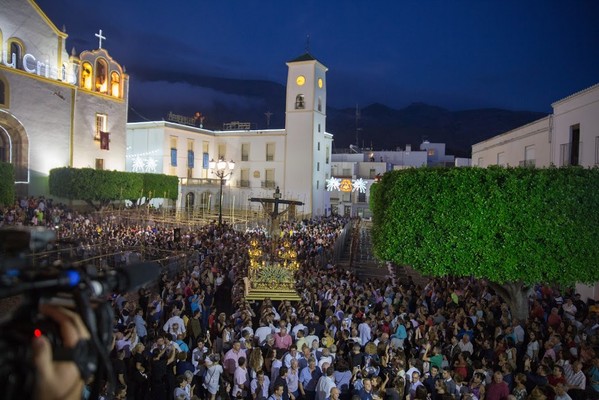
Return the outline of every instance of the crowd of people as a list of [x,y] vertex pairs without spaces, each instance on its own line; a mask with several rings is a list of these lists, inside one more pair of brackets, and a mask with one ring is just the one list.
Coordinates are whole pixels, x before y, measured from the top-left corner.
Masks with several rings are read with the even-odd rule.
[[61,226],[71,221],[60,235],[83,235],[87,244],[110,244],[115,252],[132,244],[151,243],[150,247],[188,252],[190,262],[179,270],[165,273],[157,284],[140,290],[137,294],[114,294],[112,301],[115,312],[115,345],[111,357],[117,385],[113,393],[103,393],[104,398],[152,399],[335,400],[405,399],[536,400],[599,399],[599,309],[590,302],[585,302],[572,289],[538,285],[530,297],[529,319],[517,320],[506,303],[485,281],[466,278],[430,279],[420,286],[409,277],[405,281],[364,279],[324,258],[349,221],[345,217],[331,217],[281,223],[281,234],[290,239],[302,264],[296,280],[301,301],[247,301],[242,278],[247,275],[249,239],[258,237],[268,252],[269,240],[264,232],[237,232],[229,226],[212,223],[198,229],[181,232],[181,239],[175,242],[172,228],[142,225],[125,226],[68,211],[55,212],[45,203],[44,215],[61,214],[61,218],[48,225]]

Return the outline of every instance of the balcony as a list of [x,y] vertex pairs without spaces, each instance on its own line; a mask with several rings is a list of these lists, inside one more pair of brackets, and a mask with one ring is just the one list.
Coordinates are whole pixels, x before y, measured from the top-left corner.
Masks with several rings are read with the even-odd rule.
[[250,181],[248,180],[239,180],[238,183],[238,187],[242,187],[249,188],[250,186]]
[[583,143],[579,142],[577,147],[575,142],[574,145],[570,142],[568,143],[560,144],[559,154],[559,158],[560,166],[576,165],[580,165],[580,156],[582,153]]
[[202,178],[180,178],[180,184],[183,186],[190,186],[211,185],[219,185],[220,183],[220,179]]
[[261,181],[261,187],[264,188],[269,188],[273,189],[276,188],[276,184],[275,181],[271,181],[267,180],[265,181]]

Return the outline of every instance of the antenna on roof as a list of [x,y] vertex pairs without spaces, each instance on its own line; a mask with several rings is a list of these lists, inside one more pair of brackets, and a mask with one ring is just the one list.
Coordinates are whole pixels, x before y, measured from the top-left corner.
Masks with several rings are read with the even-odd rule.
[[361,129],[359,126],[359,122],[361,118],[361,111],[358,105],[359,104],[356,104],[355,115],[355,125],[356,133],[355,131],[356,137],[355,136],[356,144],[358,147],[359,145],[359,132]]

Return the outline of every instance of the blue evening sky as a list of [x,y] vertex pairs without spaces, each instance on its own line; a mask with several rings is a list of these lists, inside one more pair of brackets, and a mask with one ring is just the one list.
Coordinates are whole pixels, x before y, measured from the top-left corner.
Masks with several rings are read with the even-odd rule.
[[[549,112],[551,103],[599,82],[599,0],[409,0],[380,1],[326,0],[287,1],[283,0],[173,0],[169,1],[143,0],[37,0],[38,4],[58,27],[66,26],[68,51],[74,46],[78,52],[99,46],[94,34],[101,28],[107,39],[103,45],[118,62],[126,66],[131,78],[131,104],[143,102],[158,104],[164,96],[179,95],[190,99],[208,96],[234,98],[186,82],[166,83],[167,77],[182,73],[238,79],[260,79],[285,84],[287,70],[285,62],[305,52],[308,34],[310,53],[328,67],[328,103],[335,107],[365,106],[376,101],[398,109],[413,102],[425,102],[454,110],[488,107]],[[152,79],[140,71],[153,71]]]

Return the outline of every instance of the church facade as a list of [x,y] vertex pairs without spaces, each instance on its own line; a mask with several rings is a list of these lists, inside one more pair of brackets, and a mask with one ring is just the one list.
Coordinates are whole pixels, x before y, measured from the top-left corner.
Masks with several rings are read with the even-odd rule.
[[125,170],[125,155],[128,85],[128,77],[123,69],[102,46],[102,31],[95,35],[100,39],[98,49],[75,54],[74,48],[70,55],[67,51],[67,34],[56,27],[33,0],[2,0],[2,11],[0,15],[0,161],[12,163],[15,169],[15,181],[17,194],[21,196],[48,194],[48,174],[52,168],[65,167]]
[[223,208],[227,210],[245,209],[249,206],[248,199],[252,197],[272,198],[278,186],[283,199],[299,201],[305,204],[294,213],[309,216],[324,215],[331,212],[329,194],[326,190],[326,180],[330,177],[333,134],[326,133],[326,67],[308,53],[286,63],[288,68],[286,103],[286,120],[284,129],[257,130],[244,129],[220,131],[214,131],[167,121],[153,121],[127,124],[127,171],[163,173],[178,176],[180,180],[179,206],[196,209],[214,206],[218,198],[220,181],[210,168],[210,160],[234,161],[235,166],[231,174],[226,178],[222,198]]

